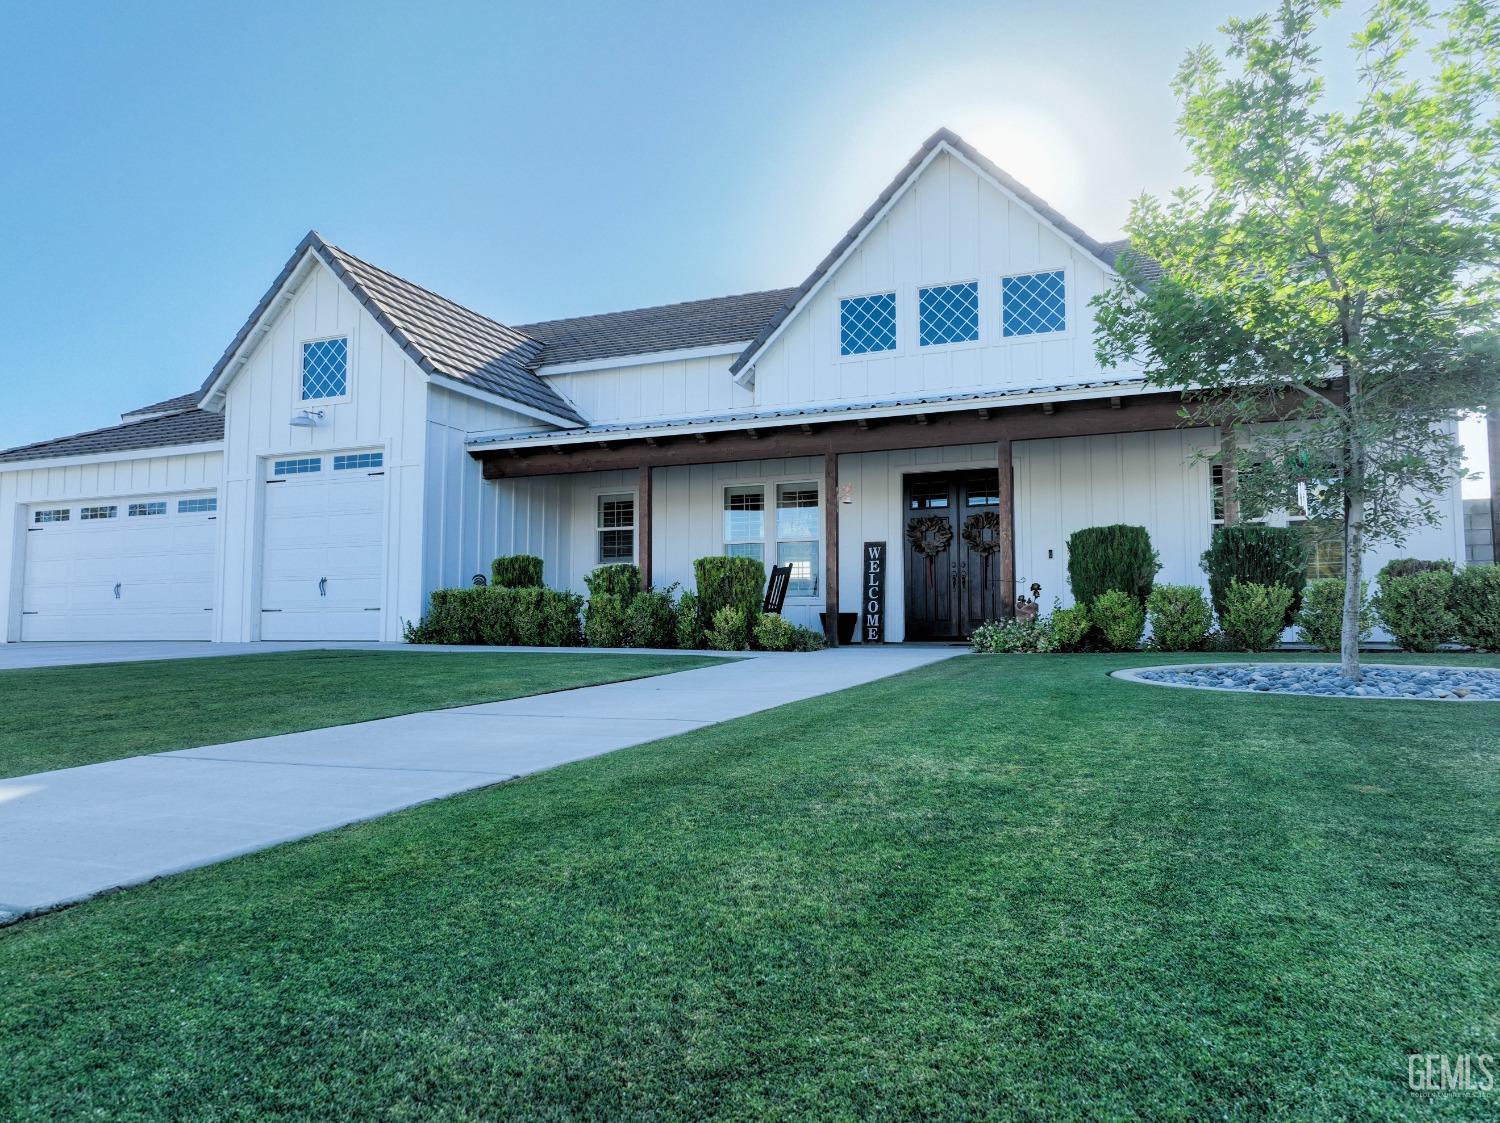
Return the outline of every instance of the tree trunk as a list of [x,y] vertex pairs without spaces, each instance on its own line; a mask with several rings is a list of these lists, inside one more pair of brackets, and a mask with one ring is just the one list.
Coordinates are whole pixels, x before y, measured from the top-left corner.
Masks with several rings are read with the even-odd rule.
[[1363,452],[1358,447],[1351,449],[1349,478],[1346,482],[1344,507],[1345,519],[1344,594],[1341,636],[1341,674],[1355,683],[1360,680],[1360,629],[1364,514],[1363,479]]

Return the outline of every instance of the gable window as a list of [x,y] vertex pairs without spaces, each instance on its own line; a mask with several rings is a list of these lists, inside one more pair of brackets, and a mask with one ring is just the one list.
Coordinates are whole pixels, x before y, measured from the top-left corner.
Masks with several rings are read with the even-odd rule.
[[302,343],[302,377],[301,398],[305,401],[344,397],[347,391],[347,337]]
[[635,511],[635,497],[628,493],[599,495],[597,502],[596,529],[599,564],[628,563],[634,561]]
[[1001,280],[1001,300],[1002,334],[1006,337],[1062,332],[1066,330],[1066,290],[1064,272],[1057,270],[1006,276]]
[[166,515],[167,505],[165,501],[152,501],[128,504],[127,517],[134,517]]
[[922,289],[918,290],[919,332],[919,345],[928,346],[977,341],[979,337],[979,300],[977,283],[971,282]]
[[117,516],[117,506],[113,505],[106,506],[85,506],[80,509],[80,520],[88,520],[112,519]]
[[56,509],[38,510],[34,512],[33,521],[38,524],[61,522],[67,522],[70,518],[70,508]]
[[177,501],[177,510],[178,514],[203,513],[211,513],[217,511],[217,497],[201,497],[200,498],[182,499]]
[[844,299],[840,301],[840,354],[846,356],[894,350],[896,346],[896,295],[892,292]]
[[768,496],[766,484],[726,486],[723,493],[724,554],[792,567],[788,589],[788,596],[809,597],[818,593],[821,513],[818,484],[811,482],[778,483],[774,487],[774,522],[768,521]]

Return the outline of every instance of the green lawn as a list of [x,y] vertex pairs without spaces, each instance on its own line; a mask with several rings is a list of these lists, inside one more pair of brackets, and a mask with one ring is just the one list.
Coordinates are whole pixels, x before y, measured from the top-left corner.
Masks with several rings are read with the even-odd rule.
[[475,792],[0,929],[1,1118],[664,1118],[1496,1118],[1500,1092],[1420,1095],[1406,1090],[1408,1053],[1500,1053],[1500,709],[1490,705],[1318,700],[1178,691],[1108,680],[1104,671],[1152,657],[1047,656],[964,659]]
[[555,653],[453,653],[334,650],[0,671],[0,778],[161,751],[200,746],[650,676],[705,665],[715,660],[691,656],[604,655],[562,651]]

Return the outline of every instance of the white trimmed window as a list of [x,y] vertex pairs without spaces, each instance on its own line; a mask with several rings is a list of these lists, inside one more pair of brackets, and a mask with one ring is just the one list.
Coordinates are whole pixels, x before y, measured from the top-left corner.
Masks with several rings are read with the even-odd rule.
[[181,514],[217,512],[217,497],[201,497],[199,498],[182,499],[177,501],[177,512]]
[[1002,336],[1011,337],[1065,332],[1067,328],[1066,301],[1066,283],[1064,271],[1055,270],[1007,276],[1001,279]]
[[144,517],[165,515],[167,511],[167,505],[165,501],[149,501],[145,502],[129,503],[127,510],[127,517]]
[[598,546],[598,564],[629,563],[635,560],[635,496],[629,493],[598,495],[596,510],[596,535]]
[[65,522],[69,521],[71,512],[69,508],[49,509],[35,511],[33,517],[34,523],[41,524],[46,523]]
[[842,299],[839,304],[840,320],[840,355],[847,356],[895,350],[897,337],[895,292],[890,292]]
[[80,509],[80,520],[88,520],[112,519],[117,516],[118,507],[113,505],[105,506],[85,506]]
[[[787,595],[795,597],[814,597],[819,592],[821,509],[818,484],[811,482],[777,483],[768,496],[768,484],[726,486],[723,493],[724,553],[729,556],[751,557],[766,564],[793,566]],[[774,520],[768,520],[768,498],[775,504],[770,510]]]
[[340,398],[347,394],[348,341],[346,337],[327,339],[302,343],[302,373],[301,396],[304,401]]

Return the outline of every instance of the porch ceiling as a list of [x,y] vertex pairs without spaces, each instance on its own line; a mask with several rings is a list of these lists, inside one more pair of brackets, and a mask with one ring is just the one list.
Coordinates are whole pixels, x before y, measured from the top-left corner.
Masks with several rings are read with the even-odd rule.
[[878,414],[820,413],[741,419],[737,425],[720,421],[713,429],[609,429],[586,434],[566,432],[470,445],[469,454],[482,461],[484,478],[497,479],[639,468],[850,453],[1169,429],[1184,425],[1181,393],[1119,393],[1060,401],[1008,398],[968,401],[956,398],[926,405],[911,405]]

